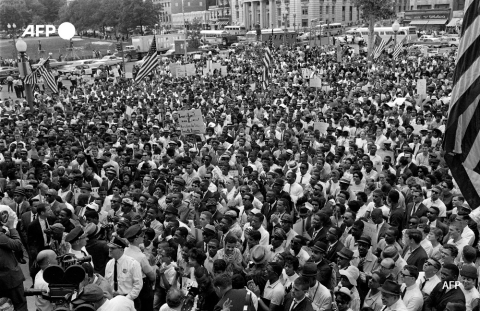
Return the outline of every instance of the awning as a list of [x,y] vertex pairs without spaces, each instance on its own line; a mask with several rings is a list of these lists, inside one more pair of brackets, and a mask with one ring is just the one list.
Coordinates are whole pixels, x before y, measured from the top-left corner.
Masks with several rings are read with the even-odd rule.
[[450,22],[447,25],[447,27],[456,27],[457,25],[461,25],[463,21],[463,18],[452,18]]
[[227,21],[222,21],[218,22],[218,25],[221,26],[225,26],[229,24],[229,22]]
[[428,24],[429,20],[412,20],[409,25],[424,25]]
[[445,25],[447,21],[447,19],[432,19],[428,20],[428,25]]

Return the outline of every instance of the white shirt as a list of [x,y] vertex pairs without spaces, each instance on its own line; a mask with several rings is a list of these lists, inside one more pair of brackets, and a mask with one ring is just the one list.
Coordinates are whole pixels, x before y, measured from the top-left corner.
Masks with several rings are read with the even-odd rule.
[[423,294],[429,295],[435,286],[441,281],[439,277],[436,274],[432,277],[427,280],[423,286],[423,289],[422,286],[423,283],[426,279],[425,274],[426,273],[422,271],[420,272],[419,273],[419,277],[418,277],[416,282],[421,290]]
[[463,229],[461,236],[465,241],[467,241],[470,246],[472,246],[475,238],[474,232],[467,226]]
[[420,246],[422,246],[426,252],[428,256],[428,257],[432,257],[431,256],[433,250],[433,247],[430,241],[426,238],[420,242]]
[[472,311],[472,302],[476,299],[480,299],[480,294],[478,290],[474,287],[473,288],[469,290],[465,290],[463,284],[460,284],[460,287],[462,291],[464,294],[466,302],[466,311]]
[[462,259],[463,248],[467,245],[468,245],[468,241],[467,241],[462,237],[456,242],[454,242],[453,239],[449,239],[447,243],[448,244],[452,244],[456,246],[458,250],[458,254],[456,258],[455,259],[455,263],[458,264]]
[[[50,311],[54,310],[55,305],[51,303],[47,300],[43,299],[42,296],[35,296],[35,305],[38,310],[43,311]],[[44,290],[49,291],[48,283],[44,280],[43,275],[43,270],[41,270],[35,275],[34,289],[40,289]]]
[[285,294],[285,290],[282,284],[279,279],[271,285],[269,280],[268,282],[267,280],[264,291],[263,298],[270,300],[270,302],[280,307],[283,303],[284,298]]
[[269,233],[263,226],[259,226],[261,227],[257,230],[260,232],[261,236],[261,238],[259,244],[260,245],[268,246],[269,244]]
[[423,297],[422,292],[421,292],[417,283],[415,283],[407,288],[405,284],[402,284],[402,289],[401,287],[402,294],[406,287],[406,291],[405,294],[402,299],[408,311],[421,311],[423,306]]
[[[132,258],[126,255],[122,255],[117,262],[117,269],[118,291],[121,294],[132,300],[137,298],[143,286],[142,273],[141,267],[139,262]],[[114,289],[114,270],[115,260],[111,259],[107,264],[105,271],[105,278]]]
[[119,311],[135,311],[134,302],[126,297],[120,295],[106,301],[102,306],[97,309],[97,311],[108,311],[112,310]]
[[320,282],[316,281],[316,284],[312,287],[310,287],[306,295],[311,301],[312,302],[312,306],[315,311],[321,311],[330,310],[332,301],[330,291],[323,285]]
[[296,256],[294,252],[294,251],[290,249],[290,253],[294,256],[298,258],[300,267],[303,267],[306,262],[307,262],[310,257],[310,255],[302,248]]
[[150,265],[148,260],[146,256],[137,246],[133,245],[129,245],[126,249],[125,247],[124,255],[128,256],[133,258],[139,262],[142,270],[142,279],[147,274],[153,271],[152,267]]
[[438,207],[440,212],[438,216],[439,217],[446,217],[446,207],[444,203],[439,199],[435,200],[437,201],[432,201],[432,199],[430,198],[426,198],[422,203],[428,208],[434,206]]

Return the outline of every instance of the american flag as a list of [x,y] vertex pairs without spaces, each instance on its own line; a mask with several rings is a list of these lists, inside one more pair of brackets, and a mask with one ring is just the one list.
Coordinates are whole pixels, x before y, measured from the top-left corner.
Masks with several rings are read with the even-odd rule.
[[372,56],[374,56],[377,49],[381,44],[382,43],[382,39],[377,33],[374,41],[373,44],[372,52]]
[[[141,81],[141,80],[152,72],[158,64],[156,41],[155,37],[154,35],[151,45],[150,49],[148,53],[145,57],[144,62],[138,72],[135,79],[135,83],[137,83]],[[185,44],[187,43],[186,41]]]
[[273,61],[273,59],[271,51],[269,47],[266,47],[264,51],[263,65],[263,79],[262,83],[264,90],[267,87],[271,69],[271,65]]
[[448,119],[444,139],[443,147],[446,153],[445,160],[464,197],[473,209],[477,208],[480,204],[480,138],[479,134],[480,128],[480,69],[480,22],[480,0],[466,0],[465,4],[464,15],[456,66],[453,79],[454,85],[450,102]]
[[373,57],[373,59],[376,59],[381,55],[385,48],[389,46],[392,42],[393,40],[391,36],[388,40],[382,39],[382,40],[380,44],[375,50]]
[[396,60],[401,52],[403,51],[404,47],[403,47],[405,43],[407,40],[407,36],[405,36],[402,40],[395,45],[393,53],[393,59],[395,59]]
[[39,63],[39,65],[36,70],[27,75],[24,80],[25,84],[28,84],[33,85],[38,83],[38,75],[36,74],[40,74],[43,78],[45,82],[50,89],[53,93],[58,93],[58,87],[54,77],[50,71],[48,71],[47,67],[49,62],[49,58],[46,59]]

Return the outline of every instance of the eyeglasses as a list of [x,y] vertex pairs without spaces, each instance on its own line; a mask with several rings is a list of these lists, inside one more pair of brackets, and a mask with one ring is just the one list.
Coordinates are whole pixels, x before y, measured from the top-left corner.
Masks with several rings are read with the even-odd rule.
[[416,225],[419,223],[415,222],[409,222],[410,225]]
[[407,275],[402,272],[399,273],[403,276],[401,277],[411,277],[411,275]]

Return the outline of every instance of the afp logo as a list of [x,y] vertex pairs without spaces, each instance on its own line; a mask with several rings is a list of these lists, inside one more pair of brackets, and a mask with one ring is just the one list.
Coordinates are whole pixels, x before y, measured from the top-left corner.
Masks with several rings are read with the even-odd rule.
[[[22,37],[39,37],[43,35],[47,37],[57,32],[57,28],[53,25],[28,25],[24,32],[23,31]],[[58,33],[61,38],[66,40],[70,40],[75,34],[75,29],[74,25],[68,22],[63,22],[58,28]]]
[[458,281],[445,281],[443,284],[442,289],[446,289],[448,290],[460,288],[460,284],[462,284]]

